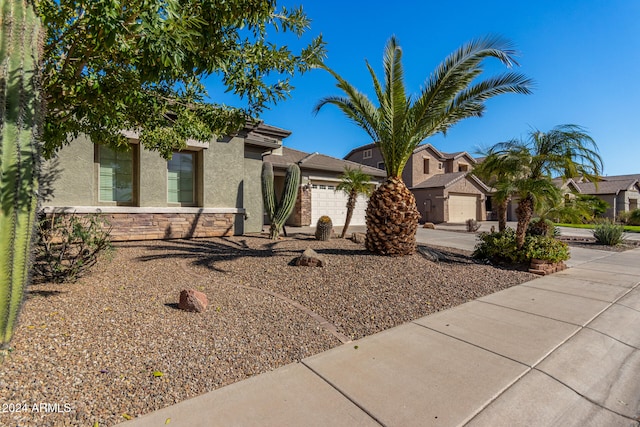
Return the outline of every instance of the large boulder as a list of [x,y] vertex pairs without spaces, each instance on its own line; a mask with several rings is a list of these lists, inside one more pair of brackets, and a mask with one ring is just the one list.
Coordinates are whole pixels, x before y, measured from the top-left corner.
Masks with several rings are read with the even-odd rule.
[[301,266],[322,267],[326,265],[326,259],[317,253],[311,248],[307,248],[300,257],[296,258],[295,263],[296,266]]
[[207,308],[208,302],[207,296],[203,293],[192,289],[181,290],[178,307],[179,308],[186,311],[193,312],[203,312]]

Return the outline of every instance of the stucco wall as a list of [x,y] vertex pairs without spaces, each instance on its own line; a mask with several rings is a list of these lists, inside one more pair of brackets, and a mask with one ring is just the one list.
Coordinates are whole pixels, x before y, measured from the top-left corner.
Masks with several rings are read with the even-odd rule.
[[[185,211],[185,216],[174,220],[164,216],[150,217],[154,212],[170,207],[178,209],[170,215],[181,214],[181,207],[169,204],[167,200],[167,162],[158,154],[134,144],[134,185],[137,189],[134,199],[134,209],[119,215],[118,207],[98,201],[98,165],[95,159],[96,147],[85,137],[76,140],[60,151],[56,157],[44,165],[45,175],[49,189],[42,189],[48,195],[42,207],[58,208],[69,207],[90,207],[96,209],[109,207],[117,228],[126,233],[124,225],[137,215],[140,222],[136,230],[149,226],[149,232],[136,234],[156,238],[165,231],[158,231],[159,223],[166,225],[176,221],[191,223],[198,220],[197,214]],[[231,213],[219,216],[217,211],[208,216],[207,222],[192,236],[208,236],[232,233],[259,232],[262,228],[262,204],[260,183],[261,163],[261,148],[245,148],[244,139],[236,137],[210,142],[209,148],[193,150],[196,154],[196,208],[231,209]],[[167,237],[186,236],[185,232],[180,231]],[[232,228],[227,227],[230,216]],[[248,217],[245,221],[245,212]]]
[[[411,187],[419,184],[431,177],[435,175],[444,173],[444,168],[440,170],[438,166],[441,162],[428,150],[426,149],[412,155],[403,173],[403,179],[408,186]],[[424,173],[424,159],[429,159],[429,173]]]
[[421,216],[421,222],[427,222],[440,223],[445,221],[444,214],[444,200],[443,195],[444,189],[417,189],[413,191],[416,201],[416,206]]
[[44,191],[51,194],[43,203],[44,206],[68,206],[91,205],[97,201],[97,194],[94,161],[94,150],[93,145],[87,138],[82,136],[59,151],[54,158],[43,163],[43,175],[46,182]]

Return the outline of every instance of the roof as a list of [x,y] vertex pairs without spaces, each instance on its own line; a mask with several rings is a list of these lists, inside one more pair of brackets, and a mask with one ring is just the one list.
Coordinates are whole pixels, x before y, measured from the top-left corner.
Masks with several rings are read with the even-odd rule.
[[282,147],[282,155],[272,154],[263,157],[263,160],[271,162],[275,168],[284,168],[293,163],[297,163],[302,170],[309,169],[342,173],[346,167],[354,169],[360,169],[365,173],[374,177],[386,178],[387,174],[384,170],[363,165],[358,163],[332,157],[317,153],[308,153],[286,147]]
[[[466,151],[462,151],[451,153],[447,153],[440,151],[430,144],[426,143],[427,144],[422,144],[416,147],[413,151],[414,154],[424,150],[429,149],[433,151],[436,156],[440,157],[441,160],[450,160],[465,156],[472,162],[477,162],[477,160],[473,157]],[[344,158],[346,159],[355,153],[365,150],[374,148],[376,146],[375,142],[352,149]]]
[[475,182],[486,191],[489,192],[490,188],[486,186],[483,182],[473,175],[466,172],[456,172],[454,173],[448,173],[438,174],[433,176],[411,188],[412,189],[442,188],[448,187],[466,177]]
[[574,183],[582,195],[583,194],[617,194],[621,191],[625,191],[634,185],[638,187],[638,179],[624,179],[622,180],[610,180],[597,182],[597,188],[595,183],[590,182]]
[[600,179],[604,181],[616,181],[628,179],[635,179],[639,181],[640,181],[640,174],[628,174],[626,175],[606,176],[601,176]]

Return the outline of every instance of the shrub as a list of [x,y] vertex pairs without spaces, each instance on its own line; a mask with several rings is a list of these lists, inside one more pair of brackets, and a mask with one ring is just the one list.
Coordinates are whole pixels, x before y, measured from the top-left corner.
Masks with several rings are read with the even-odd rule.
[[481,224],[480,224],[474,219],[471,218],[466,221],[466,228],[468,232],[475,232],[480,228]]
[[636,226],[640,225],[640,209],[634,209],[633,211],[629,212],[627,220],[627,224],[630,225],[636,225]]
[[517,250],[516,234],[514,229],[508,228],[501,232],[490,232],[492,233],[483,232],[478,235],[478,242],[472,255],[474,258],[487,259],[497,262],[501,262],[511,264],[515,264],[524,262],[521,252]]
[[536,218],[531,221],[528,227],[527,232],[528,235],[537,236],[542,236],[553,237],[559,235],[559,231],[554,225],[552,221],[548,219]]
[[551,262],[557,262],[569,259],[569,249],[567,244],[549,236],[540,236],[530,235],[526,236],[522,249],[518,250],[517,247],[515,230],[508,228],[502,232],[484,233],[480,233],[479,237],[479,241],[473,253],[473,258],[488,259],[498,263],[516,264],[527,263],[533,258],[539,259]]
[[533,258],[551,262],[558,262],[568,260],[570,256],[568,245],[566,243],[549,236],[527,236],[522,251],[524,253],[523,258],[529,261]]
[[88,271],[96,262],[101,252],[110,250],[111,246],[109,238],[111,228],[105,218],[99,214],[81,215],[69,214],[45,216],[38,224],[37,228],[38,236],[34,266],[34,278],[41,281],[64,282],[73,282]]
[[620,225],[616,225],[609,221],[605,221],[595,226],[593,231],[593,235],[595,238],[597,243],[610,246],[614,246],[619,244],[623,242],[624,238],[624,227]]

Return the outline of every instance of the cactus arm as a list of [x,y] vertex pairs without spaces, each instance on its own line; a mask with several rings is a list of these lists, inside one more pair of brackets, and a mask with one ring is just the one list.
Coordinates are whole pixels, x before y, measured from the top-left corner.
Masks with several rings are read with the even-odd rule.
[[284,189],[280,201],[276,207],[275,198],[275,192],[273,182],[273,172],[272,165],[266,161],[263,165],[262,183],[264,204],[271,223],[270,230],[270,238],[274,240],[278,238],[282,227],[294,209],[300,183],[301,173],[297,164],[293,164],[288,167],[286,172]]
[[40,112],[36,81],[37,73],[37,57],[40,37],[39,22],[31,5],[25,0],[0,0],[2,35],[0,46],[0,69],[2,84],[0,88],[0,299],[0,347],[7,347],[11,339],[21,306],[26,285],[29,279],[30,251],[33,234],[37,204],[37,181],[38,159],[37,128],[40,118]]
[[266,213],[270,221],[272,221],[275,213],[276,204],[275,199],[274,180],[273,165],[269,162],[263,162],[262,169],[262,191],[264,207]]
[[278,207],[274,216],[274,221],[282,226],[291,214],[294,209],[300,183],[301,172],[297,164],[291,164],[287,169],[284,188]]

